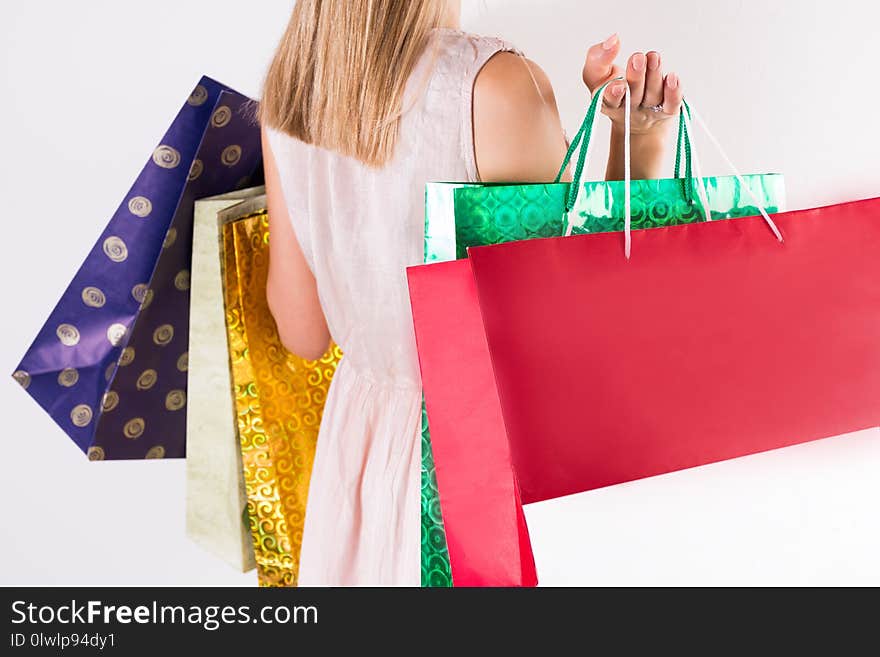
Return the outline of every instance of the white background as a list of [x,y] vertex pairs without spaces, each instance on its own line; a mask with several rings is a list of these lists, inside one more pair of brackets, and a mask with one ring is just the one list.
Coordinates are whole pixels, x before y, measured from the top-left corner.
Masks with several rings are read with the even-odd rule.
[[[184,462],[90,463],[9,376],[200,74],[207,74],[253,96],[258,96],[263,73],[289,15],[291,0],[83,1],[3,2],[0,11],[0,114],[3,136],[0,166],[5,248],[0,263],[3,290],[2,337],[0,496],[6,512],[0,526],[0,584],[162,584],[255,585],[255,574],[238,574],[188,542],[184,535]],[[779,171],[786,173],[791,209],[880,195],[877,60],[872,47],[880,10],[864,1],[742,0],[719,3],[694,0],[587,2],[465,1],[465,29],[507,37],[545,68],[554,82],[566,128],[574,132],[587,100],[579,78],[585,48],[619,30],[626,51],[660,49],[666,66],[682,75],[686,90],[744,172]],[[874,430],[593,492],[526,508],[539,569],[543,584],[675,585],[730,584],[880,584],[880,515],[880,435]],[[706,173],[726,173],[717,156],[703,148]],[[601,177],[601,161],[590,172]]]

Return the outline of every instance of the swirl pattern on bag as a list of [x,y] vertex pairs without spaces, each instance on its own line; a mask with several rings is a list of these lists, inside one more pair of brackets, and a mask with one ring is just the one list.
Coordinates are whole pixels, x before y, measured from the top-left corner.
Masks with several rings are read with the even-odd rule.
[[195,88],[189,97],[187,101],[188,104],[194,106],[200,106],[206,102],[209,96],[207,89],[203,85],[199,84]]
[[157,166],[167,169],[174,169],[180,164],[181,158],[180,152],[174,148],[168,145],[160,145],[154,150],[152,159]]
[[56,330],[56,334],[62,344],[66,346],[74,346],[78,344],[80,340],[80,334],[78,329],[74,326],[70,324],[60,324]]
[[106,335],[108,340],[113,347],[119,346],[127,334],[127,327],[123,324],[119,323],[115,323],[107,328]]
[[222,128],[229,124],[232,118],[232,113],[229,107],[224,105],[217,108],[214,112],[211,118],[211,123],[214,128]]
[[132,215],[141,218],[146,218],[152,211],[152,202],[147,198],[143,196],[135,196],[129,200],[128,208]]
[[106,413],[111,411],[117,407],[119,402],[119,396],[117,392],[113,391],[109,391],[104,394],[102,401],[102,405],[101,403],[102,412]]
[[63,387],[72,387],[79,381],[79,374],[77,370],[73,368],[66,368],[59,373],[58,378],[58,383]]
[[90,286],[83,289],[81,296],[84,304],[87,306],[94,308],[102,308],[106,302],[106,297],[102,290],[94,286]]
[[188,181],[192,182],[196,180],[200,177],[204,170],[204,165],[203,161],[199,159],[195,159],[192,163],[188,176]]
[[222,229],[224,290],[228,341],[247,500],[247,515],[254,546],[260,586],[296,586],[306,501],[320,422],[329,386],[342,353],[335,345],[317,362],[304,361],[287,352],[282,345],[265,296],[265,288],[268,272],[268,218],[265,211],[225,224]]

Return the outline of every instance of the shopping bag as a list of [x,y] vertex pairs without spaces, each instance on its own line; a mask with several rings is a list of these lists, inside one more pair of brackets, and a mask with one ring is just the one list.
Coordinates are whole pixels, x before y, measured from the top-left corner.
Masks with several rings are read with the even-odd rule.
[[783,241],[775,239],[763,216],[632,232],[632,259],[623,258],[619,234],[597,234],[471,249],[469,254],[510,450],[524,504],[873,427],[880,424],[880,303],[880,198],[772,216]]
[[[478,194],[487,189],[495,189],[484,185],[465,183],[429,183],[426,188],[426,201],[424,259],[425,263],[441,263],[465,257],[465,246],[492,244],[504,241],[562,234],[566,228],[562,212],[545,212],[539,216],[529,215],[525,221],[512,220],[501,228],[477,213],[460,208],[462,190],[473,190]],[[438,488],[435,465],[431,444],[431,427],[426,406],[423,401],[421,442],[422,456],[421,481],[421,494],[422,546],[421,555],[423,587],[467,586],[474,583],[464,572],[460,572],[457,580],[453,578],[448,540],[443,521],[443,509]],[[529,556],[525,556],[524,571],[535,570]],[[524,517],[521,517],[520,535],[527,537]],[[566,185],[557,185],[560,190]]]
[[[432,454],[449,549],[453,581],[458,585],[530,585],[533,578],[533,561],[524,522],[507,526],[508,531],[500,531],[484,520],[491,515],[498,518],[522,517],[514,475],[504,469],[509,459],[494,462],[501,470],[490,477],[481,469],[494,452],[482,455],[476,446],[488,444],[487,434],[498,435],[499,402],[490,378],[491,370],[485,338],[475,327],[480,325],[475,289],[466,264],[409,269],[411,298],[429,421],[432,426]],[[636,227],[685,224],[707,218],[725,219],[754,213],[760,204],[776,211],[784,206],[784,183],[781,175],[766,175],[693,178],[693,135],[685,118],[680,119],[675,178],[633,182],[628,204],[622,182],[581,182],[580,177],[586,164],[601,93],[599,89],[560,170],[560,178],[576,148],[581,147],[572,184],[502,185],[446,185],[428,189],[427,202],[437,208],[435,225],[426,225],[426,240],[433,240],[446,257],[425,259],[429,262],[448,260],[451,253],[460,258],[472,246],[559,235],[568,232],[578,234],[624,229],[624,208],[631,205],[631,224]],[[502,499],[496,506],[482,504],[481,522],[475,523],[473,499]],[[499,486],[506,486],[506,498],[496,493]],[[510,562],[499,563],[502,553]],[[475,389],[464,381],[482,386]]]
[[220,212],[218,218],[221,231],[221,252],[230,368],[247,500],[248,521],[261,586],[296,586],[307,495],[321,417],[331,381],[342,354],[334,344],[319,361],[306,361],[291,354],[282,345],[266,297],[269,231],[265,197],[256,197]]
[[241,572],[255,568],[254,553],[247,516],[247,503],[238,438],[229,364],[221,266],[218,245],[221,237],[218,222],[218,212],[265,193],[263,186],[196,200],[194,216],[190,298],[189,353],[187,423],[186,488],[186,531],[189,538]]
[[185,451],[189,289],[193,200],[246,186],[260,177],[261,150],[259,128],[249,115],[250,99],[204,76],[190,95],[20,363],[13,376],[92,460],[184,457]]
[[[427,412],[430,422],[440,505],[444,522],[453,583],[457,586],[535,586],[538,580],[509,451],[473,280],[467,261],[460,260],[409,269],[409,282]],[[457,381],[454,388],[445,385],[452,380]]]

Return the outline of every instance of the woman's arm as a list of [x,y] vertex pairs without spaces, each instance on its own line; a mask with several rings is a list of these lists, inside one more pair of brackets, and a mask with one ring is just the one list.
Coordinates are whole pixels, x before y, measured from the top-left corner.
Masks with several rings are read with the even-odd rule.
[[546,182],[554,179],[565,157],[567,147],[552,87],[545,73],[533,62],[513,53],[501,52],[492,57],[477,76],[474,87],[473,104],[474,147],[478,172],[483,182]]
[[[552,87],[546,75],[536,64],[513,53],[499,53],[489,60],[475,80],[473,105],[474,143],[478,171],[483,182],[544,182],[553,180],[563,160],[567,148]],[[679,79],[675,74],[663,75],[659,53],[651,52],[647,54],[636,53],[629,59],[625,77],[630,86],[633,111],[631,119],[632,175],[636,180],[659,177],[665,144],[673,118],[679,112],[682,97]],[[609,85],[603,95],[603,112],[612,119],[611,145],[606,174],[608,180],[622,179],[624,169],[623,125],[624,115],[623,97],[626,83],[619,81]],[[615,35],[589,49],[583,79],[591,91],[624,73],[613,63],[620,51],[620,40]]]
[[303,254],[294,232],[284,199],[277,168],[264,129],[262,136],[263,157],[270,233],[269,246],[269,268],[267,286],[267,297],[270,310],[276,322],[281,342],[291,352],[307,360],[315,360],[321,357],[329,347],[330,337],[326,319],[320,304],[315,280]]

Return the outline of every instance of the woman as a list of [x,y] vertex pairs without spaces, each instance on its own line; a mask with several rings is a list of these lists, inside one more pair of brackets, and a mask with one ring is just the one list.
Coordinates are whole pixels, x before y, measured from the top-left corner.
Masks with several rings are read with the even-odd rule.
[[[319,358],[332,337],[344,352],[325,406],[309,493],[299,575],[300,585],[418,585],[420,581],[420,379],[404,269],[423,260],[424,184],[429,181],[523,182],[552,180],[566,152],[566,143],[551,86],[543,71],[502,40],[465,34],[459,30],[460,0],[299,0],[268,73],[261,110],[271,242],[268,299],[284,345],[303,358]],[[631,55],[624,74],[631,88],[633,177],[655,178],[670,118],[677,114],[682,97],[678,77],[662,73],[659,53]],[[611,83],[604,94],[604,111],[614,122],[607,177],[622,178],[624,81]],[[588,51],[583,77],[590,90],[622,73],[613,65],[621,46],[616,34]]]

